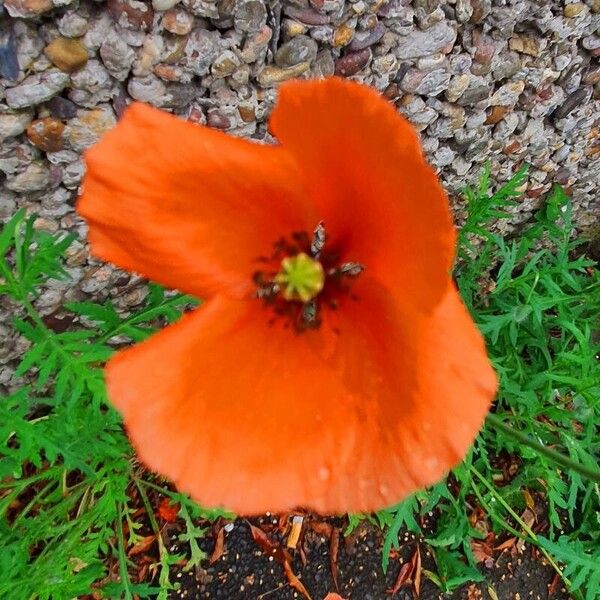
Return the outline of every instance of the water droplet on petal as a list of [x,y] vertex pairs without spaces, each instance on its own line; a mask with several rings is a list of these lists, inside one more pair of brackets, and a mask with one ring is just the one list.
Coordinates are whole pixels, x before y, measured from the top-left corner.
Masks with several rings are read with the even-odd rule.
[[436,469],[439,463],[438,458],[433,456],[426,459],[425,464],[425,465],[428,470],[432,470]]
[[327,481],[330,477],[330,472],[329,468],[323,466],[319,468],[318,473],[318,478],[323,481]]

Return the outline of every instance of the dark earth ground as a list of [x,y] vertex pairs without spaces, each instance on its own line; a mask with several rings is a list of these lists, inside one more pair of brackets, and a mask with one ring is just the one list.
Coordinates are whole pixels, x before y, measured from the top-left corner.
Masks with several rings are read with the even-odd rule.
[[[297,548],[289,551],[293,571],[304,585],[312,600],[323,600],[329,592],[338,592],[344,600],[372,600],[387,599],[408,600],[417,597],[409,582],[391,594],[403,565],[408,564],[415,555],[418,540],[410,533],[400,536],[401,543],[399,552],[392,551],[387,576],[382,572],[381,561],[383,537],[378,527],[364,522],[346,539],[341,534],[341,529],[334,529],[334,535],[339,541],[336,564],[339,587],[337,591],[332,575],[331,552],[331,523],[322,523],[314,530],[310,522],[304,529]],[[269,542],[253,540],[250,521],[237,520],[225,530],[219,523],[200,545],[215,560],[213,564],[204,560],[200,568],[187,572],[179,570],[173,573],[173,578],[181,587],[170,593],[169,599],[276,600],[300,599],[304,596],[290,585],[282,565],[282,554],[289,531],[283,536],[275,518],[252,521],[268,534],[268,540],[273,540],[277,547],[268,548]],[[422,572],[419,599],[424,600],[450,599],[457,600],[569,600],[569,596],[552,568],[545,563],[533,547],[520,547],[515,544],[511,548],[494,552],[492,558],[479,564],[486,579],[483,583],[463,585],[452,594],[443,594]],[[436,567],[431,554],[422,541],[419,545],[423,568],[436,572]],[[219,537],[223,543],[222,555],[216,546],[220,546]]]

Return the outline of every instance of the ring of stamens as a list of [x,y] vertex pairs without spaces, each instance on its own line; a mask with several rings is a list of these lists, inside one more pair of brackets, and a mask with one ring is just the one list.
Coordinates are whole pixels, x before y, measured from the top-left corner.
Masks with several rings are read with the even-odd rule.
[[321,220],[314,230],[310,239],[303,233],[292,234],[293,243],[287,243],[284,238],[276,242],[274,255],[269,259],[263,258],[264,263],[279,261],[279,271],[274,273],[256,272],[253,278],[257,286],[256,297],[275,308],[275,314],[292,316],[294,327],[299,331],[318,327],[321,321],[320,314],[324,304],[331,309],[337,308],[337,300],[333,297],[336,293],[348,291],[348,281],[359,276],[365,267],[359,262],[339,262],[335,252],[329,252],[326,248],[327,237],[324,224]]

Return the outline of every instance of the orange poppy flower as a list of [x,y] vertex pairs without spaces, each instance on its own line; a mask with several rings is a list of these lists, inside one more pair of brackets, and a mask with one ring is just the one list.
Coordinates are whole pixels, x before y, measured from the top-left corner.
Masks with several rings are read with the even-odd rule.
[[415,490],[434,482],[463,457],[482,423],[497,386],[480,336],[461,302],[450,276],[455,240],[447,198],[423,156],[415,131],[387,102],[366,86],[334,78],[321,81],[298,81],[282,84],[270,124],[279,145],[260,145],[189,123],[139,103],[130,107],[116,128],[86,154],[88,171],[78,209],[88,223],[92,253],[123,268],[204,299],[203,305],[142,343],[117,353],[105,368],[109,398],[122,413],[128,432],[141,460],[205,506],[223,506],[245,515],[302,506],[324,513],[370,511],[393,504]]

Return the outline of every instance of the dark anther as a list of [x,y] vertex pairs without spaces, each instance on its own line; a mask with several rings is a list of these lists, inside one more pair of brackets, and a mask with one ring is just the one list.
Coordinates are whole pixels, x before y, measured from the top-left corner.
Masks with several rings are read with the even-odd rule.
[[318,311],[318,305],[315,299],[310,301],[303,304],[302,311],[302,324],[304,328],[308,328],[316,326],[318,323],[317,315]]
[[279,291],[279,285],[275,283],[270,283],[260,288],[256,292],[256,297],[263,299],[268,299],[274,297]]
[[328,271],[328,275],[333,277],[338,276],[343,276],[356,277],[363,272],[365,267],[361,263],[353,262],[346,262],[336,268],[331,269]]
[[324,222],[320,221],[314,230],[311,243],[311,254],[313,258],[318,259],[325,245],[326,234],[325,231]]

